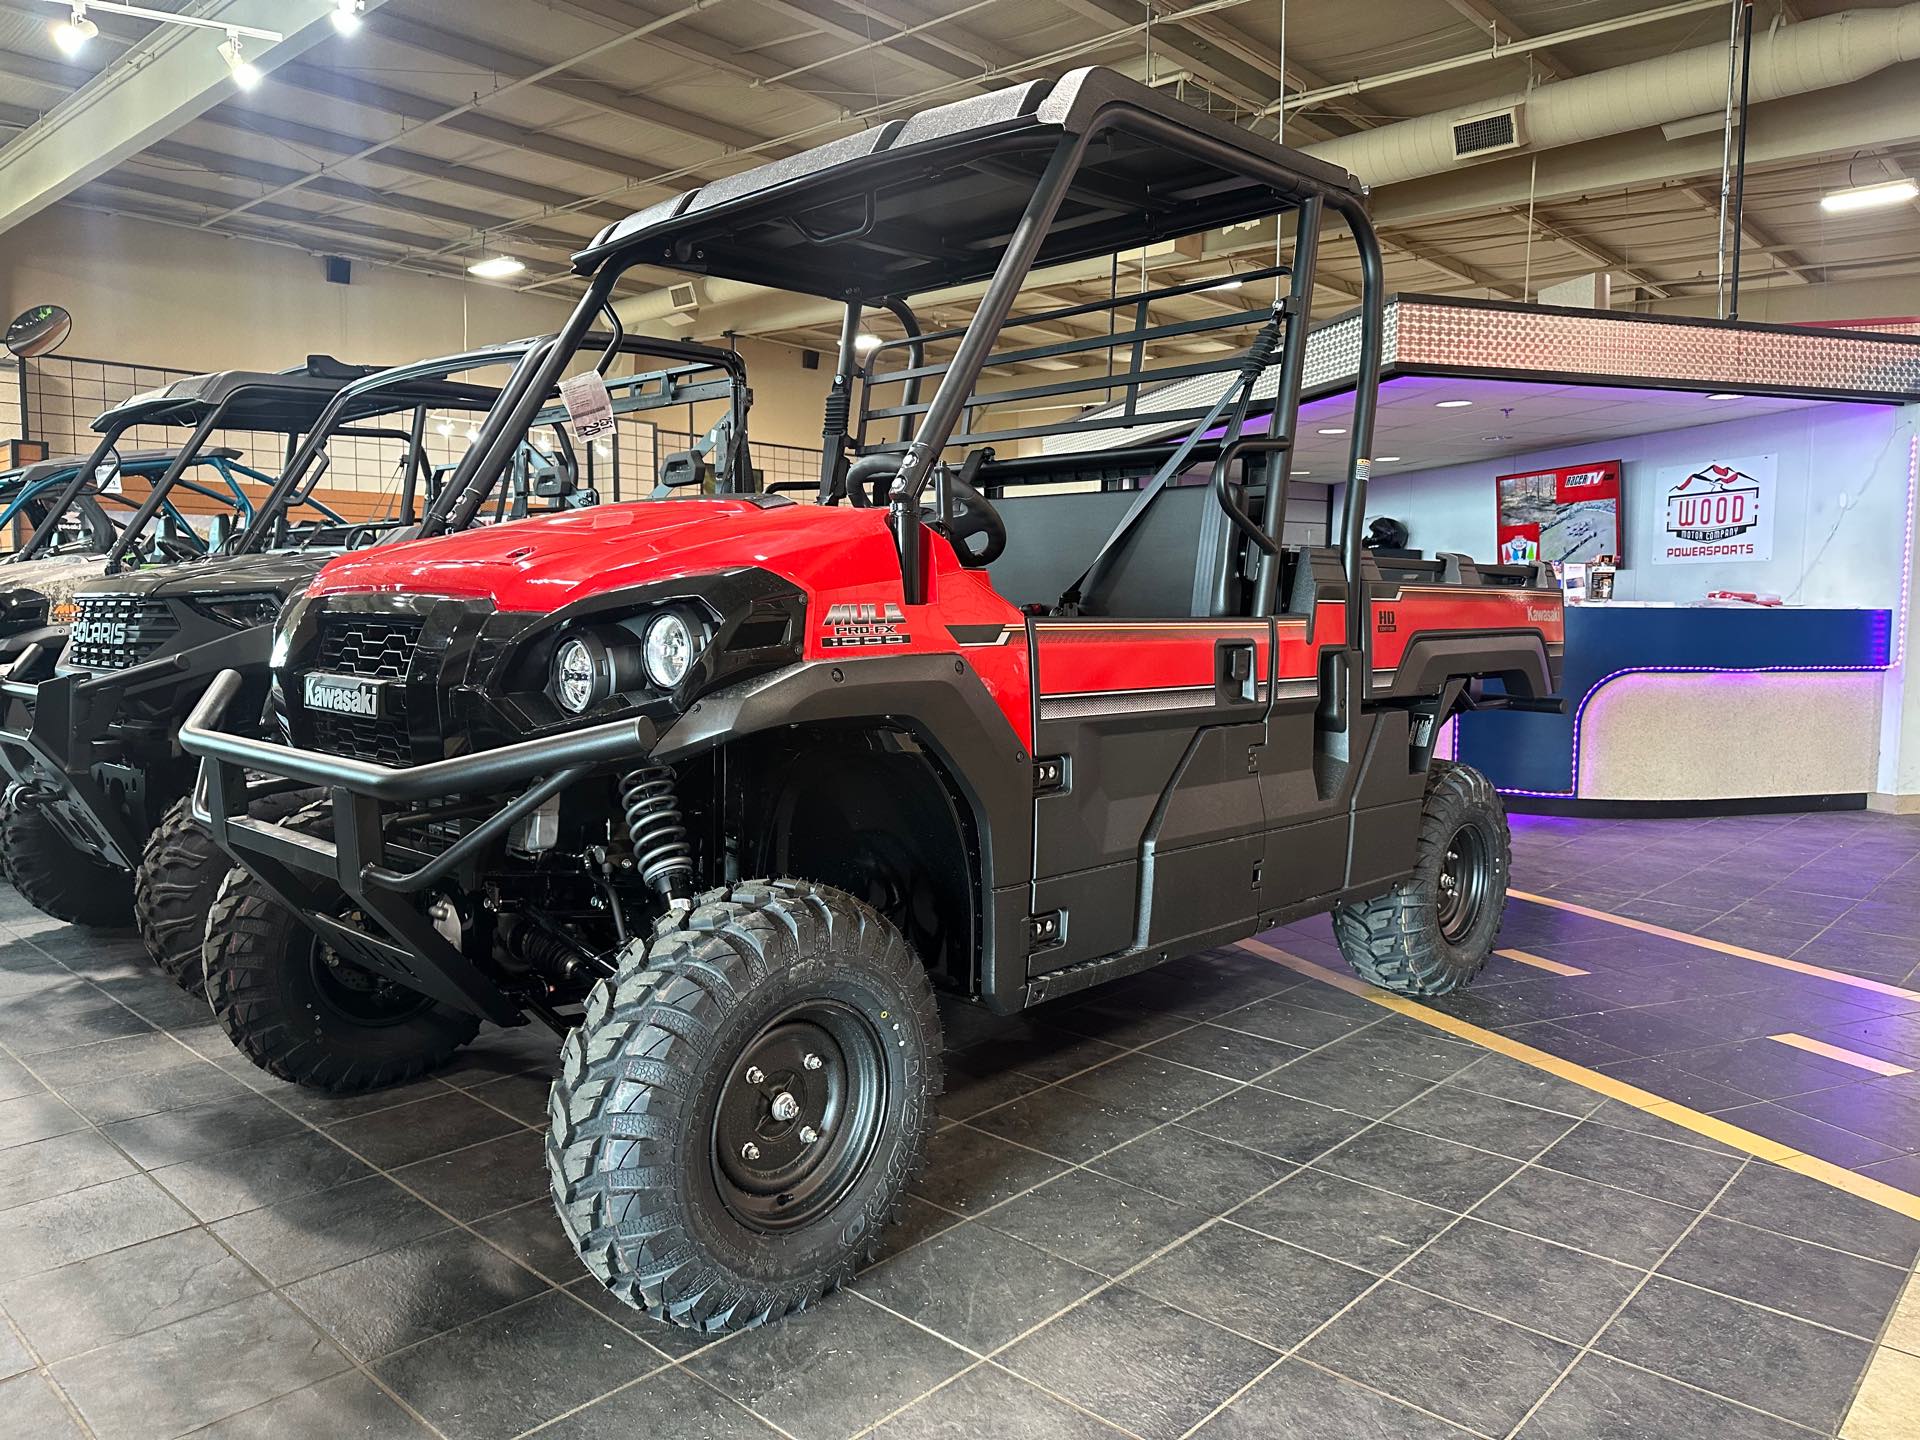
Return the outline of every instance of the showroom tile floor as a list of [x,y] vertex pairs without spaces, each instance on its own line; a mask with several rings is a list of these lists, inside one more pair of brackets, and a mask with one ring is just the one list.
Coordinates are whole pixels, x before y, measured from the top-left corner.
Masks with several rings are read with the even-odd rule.
[[[1826,815],[1696,822],[1515,821],[1516,888],[1582,909],[1518,901],[1483,985],[1438,1008],[1494,1037],[1479,1045],[1324,981],[1324,921],[1268,935],[1304,972],[1241,949],[1210,953],[1012,1023],[949,1007],[949,1083],[932,1162],[879,1264],[813,1314],[715,1343],[646,1322],[584,1279],[549,1209],[539,1157],[549,1039],[533,1031],[491,1034],[445,1076],[380,1096],[331,1102],[259,1076],[126,940],[57,927],[0,896],[0,1435],[144,1437],[736,1437],[1384,1437],[1903,1437],[1920,1411],[1920,1222],[1489,1048],[1529,1045],[1894,1187],[1919,1188],[1920,982],[1920,821]],[[1869,981],[1871,989],[1749,957],[1751,950]]]

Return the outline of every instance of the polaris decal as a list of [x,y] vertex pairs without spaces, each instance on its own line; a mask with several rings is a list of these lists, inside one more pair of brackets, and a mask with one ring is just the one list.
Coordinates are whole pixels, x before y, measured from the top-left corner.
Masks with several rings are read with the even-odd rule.
[[821,639],[822,649],[908,645],[912,639],[905,629],[905,615],[897,603],[852,602],[835,604],[828,609],[823,619],[824,633]]
[[121,648],[129,643],[130,622],[123,620],[99,620],[82,618],[74,623],[70,632],[70,643],[77,648]]

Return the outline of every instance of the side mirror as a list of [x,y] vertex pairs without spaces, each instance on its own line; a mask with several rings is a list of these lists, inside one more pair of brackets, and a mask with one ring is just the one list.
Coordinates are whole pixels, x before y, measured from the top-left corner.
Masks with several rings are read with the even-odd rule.
[[214,514],[209,524],[206,540],[206,550],[208,554],[218,554],[224,551],[233,534],[233,525],[231,512],[221,511]]

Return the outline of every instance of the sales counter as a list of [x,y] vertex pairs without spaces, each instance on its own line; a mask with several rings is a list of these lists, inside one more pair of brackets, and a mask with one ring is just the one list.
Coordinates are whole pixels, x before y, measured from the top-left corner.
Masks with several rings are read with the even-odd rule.
[[1567,607],[1563,715],[1486,710],[1460,716],[1448,751],[1487,774],[1508,797],[1510,808],[1551,813],[1667,813],[1862,807],[1874,786],[1880,732],[1882,676],[1894,659],[1891,613],[1872,609],[1693,606],[1614,602]]

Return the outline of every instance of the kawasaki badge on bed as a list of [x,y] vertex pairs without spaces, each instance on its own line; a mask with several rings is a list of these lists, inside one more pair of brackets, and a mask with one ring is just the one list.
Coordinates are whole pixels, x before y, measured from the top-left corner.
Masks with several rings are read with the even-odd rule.
[[[294,454],[247,525],[205,559],[160,571],[132,567],[137,555],[117,545],[108,560],[109,577],[80,586],[64,654],[53,644],[29,644],[5,674],[0,757],[13,780],[0,813],[0,858],[7,878],[38,909],[74,923],[118,926],[135,919],[153,959],[192,993],[200,990],[200,944],[212,891],[231,866],[193,817],[189,793],[196,763],[179,750],[176,728],[212,677],[230,667],[249,677],[248,713],[265,713],[271,623],[331,555],[383,541],[581,506],[596,501],[604,446],[577,460],[556,406],[542,409],[525,426],[506,484],[469,496],[458,464],[471,421],[490,407],[499,391],[486,372],[507,370],[544,342],[532,339],[381,371],[320,362],[287,374],[233,372],[196,378],[130,402],[99,422],[111,437],[129,424],[190,423],[198,436],[215,430],[279,432]],[[747,401],[740,362],[734,356],[678,341],[621,341],[625,353],[668,358],[675,367],[609,381],[616,413],[733,397],[731,436]],[[356,519],[345,518],[313,497],[337,457],[354,473],[333,479],[334,494],[359,491]],[[312,797],[283,790],[253,797],[254,814],[278,816]],[[167,503],[158,486],[147,507]]]

